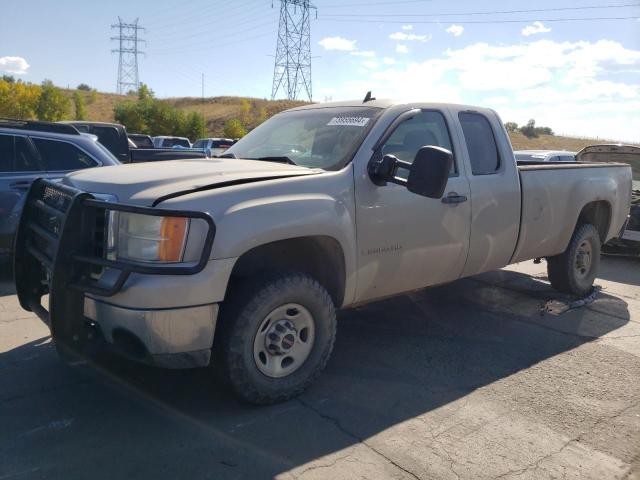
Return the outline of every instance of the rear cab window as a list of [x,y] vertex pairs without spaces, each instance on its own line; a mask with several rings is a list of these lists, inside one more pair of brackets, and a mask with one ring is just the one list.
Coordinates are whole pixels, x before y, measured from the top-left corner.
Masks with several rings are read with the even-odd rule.
[[490,175],[498,172],[501,165],[501,161],[493,130],[488,120],[484,115],[474,112],[460,112],[458,116],[461,124],[470,161],[473,175]]

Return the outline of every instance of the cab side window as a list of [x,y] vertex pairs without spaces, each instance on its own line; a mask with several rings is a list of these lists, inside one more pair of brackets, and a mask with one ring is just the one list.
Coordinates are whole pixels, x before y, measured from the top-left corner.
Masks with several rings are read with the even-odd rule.
[[469,112],[461,112],[459,115],[459,120],[461,124],[471,165],[473,175],[484,175],[495,174],[500,168],[500,158],[493,131],[489,122],[485,116],[477,113]]
[[[435,111],[422,111],[415,116],[401,123],[382,146],[382,155],[390,154],[401,160],[412,163],[419,149],[424,146],[438,146],[446,149],[452,152],[452,144],[446,122],[443,115],[439,112]],[[454,158],[450,175],[455,175],[457,171]]]
[[76,170],[98,166],[97,162],[82,151],[70,143],[60,141],[32,138],[39,153],[45,164],[47,171],[69,171]]

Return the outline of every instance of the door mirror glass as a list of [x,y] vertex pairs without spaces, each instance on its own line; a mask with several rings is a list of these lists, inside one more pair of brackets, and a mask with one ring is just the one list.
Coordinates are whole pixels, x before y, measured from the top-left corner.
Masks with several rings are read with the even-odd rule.
[[453,160],[453,156],[451,152],[441,147],[431,146],[424,146],[419,149],[413,162],[410,169],[407,181],[407,189],[413,193],[430,198],[441,198],[446,187]]

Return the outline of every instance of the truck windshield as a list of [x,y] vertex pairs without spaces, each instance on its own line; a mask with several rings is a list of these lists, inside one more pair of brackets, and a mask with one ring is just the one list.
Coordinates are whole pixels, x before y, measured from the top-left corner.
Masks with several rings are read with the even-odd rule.
[[233,156],[240,159],[258,159],[268,161],[282,161],[312,168],[319,168],[327,170],[338,170],[351,161],[358,148],[382,111],[380,108],[364,107],[330,107],[286,112],[273,117],[249,133],[225,152],[225,156]]

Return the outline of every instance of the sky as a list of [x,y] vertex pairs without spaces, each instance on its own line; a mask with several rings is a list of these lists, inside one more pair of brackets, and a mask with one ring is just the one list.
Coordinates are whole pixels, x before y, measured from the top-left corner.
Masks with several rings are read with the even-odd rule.
[[[462,103],[494,108],[504,120],[524,124],[531,118],[561,134],[640,142],[640,0],[539,0],[535,3],[506,0],[316,0],[311,22],[313,101],[361,99],[369,89],[377,98]],[[70,0],[29,0],[21,2],[0,1],[0,73],[9,73],[23,80],[38,83],[46,78],[63,87],[86,83],[100,91],[116,91],[118,57],[111,27],[121,17],[126,21],[137,20],[146,30],[140,36],[148,41],[140,46],[146,54],[139,59],[140,80],[149,85],[159,97],[200,96],[203,88],[206,96],[233,95],[270,98],[280,5],[279,0],[237,0],[232,2],[211,0],[112,0],[105,2]]]

